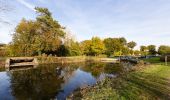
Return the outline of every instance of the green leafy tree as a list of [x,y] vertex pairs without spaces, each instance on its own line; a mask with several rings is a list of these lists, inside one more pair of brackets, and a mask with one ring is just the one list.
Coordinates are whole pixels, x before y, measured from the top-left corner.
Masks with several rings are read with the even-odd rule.
[[65,32],[64,33],[64,28],[57,22],[59,21],[57,21],[52,18],[52,14],[49,12],[47,8],[42,8],[36,7],[35,9],[38,14],[37,19],[36,17],[37,21],[37,22],[40,26],[39,30],[38,28],[39,33],[39,37],[38,37],[40,40],[36,42],[41,45],[39,45],[40,51],[44,52],[55,51],[56,51],[61,44],[62,42],[62,38],[64,38]]
[[139,56],[141,52],[139,50],[135,50],[134,53],[134,55]]
[[121,44],[126,45],[127,45],[127,41],[124,37],[120,37],[122,38],[119,38]]
[[104,43],[106,48],[106,54],[109,56],[114,54],[115,55],[122,55],[124,51],[125,52],[127,51],[123,50],[128,48],[125,48],[125,47],[127,43],[126,39],[122,37],[120,38],[108,38],[104,39]]
[[130,49],[129,48],[125,46],[125,47],[122,48],[122,55],[130,55]]
[[98,55],[104,53],[105,47],[105,46],[102,40],[98,37],[93,37],[91,40],[91,55],[97,56]]
[[37,30],[37,28],[40,26],[34,21],[28,21],[24,19],[23,19],[16,28],[14,35],[13,33],[13,38],[11,44],[10,42],[11,55],[14,56],[29,56],[34,54],[35,51],[36,53],[36,45],[35,43],[37,35],[38,35]]
[[83,54],[87,55],[91,55],[91,47],[92,41],[90,40],[85,40],[81,42],[81,48],[83,52]]
[[137,44],[135,43],[137,42],[132,41],[128,43],[127,45],[132,51],[133,49]]
[[147,47],[148,49],[149,54],[154,55],[157,53],[156,50],[156,46],[154,45],[150,45]]
[[69,47],[68,48],[69,52],[69,56],[77,56],[82,55],[82,50],[81,52],[80,44],[79,43],[72,40]]
[[147,46],[140,46],[140,50],[141,54],[146,56],[148,52],[146,51],[148,50]]
[[104,38],[104,42],[106,49],[106,54],[109,56],[114,53],[114,49],[115,51],[113,44],[112,38],[106,38],[105,40]]
[[162,55],[165,54],[170,54],[170,46],[162,45],[161,45],[158,50],[158,53]]
[[104,53],[105,49],[105,46],[102,40],[98,37],[94,37],[90,40],[86,40],[81,43],[81,45],[83,49],[85,55],[97,56],[98,55]]
[[64,28],[55,20],[53,19],[51,14],[48,10],[47,8],[42,8],[36,7],[35,9],[38,14],[36,20],[27,20],[23,19],[17,26],[13,35],[13,37],[12,41],[9,46],[10,50],[9,49],[11,56],[31,56],[36,55],[40,53],[46,53],[48,54],[55,53],[61,45],[62,43],[62,38],[64,38],[65,32],[64,33]]

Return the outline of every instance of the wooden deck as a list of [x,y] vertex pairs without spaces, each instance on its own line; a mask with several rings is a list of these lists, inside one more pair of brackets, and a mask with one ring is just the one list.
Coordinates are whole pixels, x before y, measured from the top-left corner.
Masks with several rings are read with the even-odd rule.
[[11,57],[13,58],[8,58],[6,61],[5,68],[10,70],[10,68],[15,68],[16,67],[17,68],[26,67],[38,65],[38,62],[36,58],[32,57]]

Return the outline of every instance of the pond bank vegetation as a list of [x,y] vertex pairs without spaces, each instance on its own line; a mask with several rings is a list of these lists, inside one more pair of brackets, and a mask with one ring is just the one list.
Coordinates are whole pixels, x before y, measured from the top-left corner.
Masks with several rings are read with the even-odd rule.
[[80,56],[66,57],[60,57],[50,56],[45,55],[41,56],[37,56],[36,59],[37,57],[40,64],[47,63],[73,63],[84,62],[88,62],[86,61],[91,62],[112,62],[113,63],[117,61],[117,59],[113,58],[102,57],[94,56]]
[[167,66],[162,62],[160,61],[158,57],[154,58],[153,58],[145,60],[146,61],[152,63],[148,65],[136,66],[139,68],[132,68],[132,70],[121,74],[120,77],[112,78],[107,78],[101,82],[97,83],[95,86],[91,87],[84,88],[77,91],[68,97],[68,99],[75,99],[92,100],[100,99],[119,100],[133,100],[131,99],[140,100],[149,100],[147,99],[158,100],[158,99],[165,100],[170,99],[170,65],[167,65]]

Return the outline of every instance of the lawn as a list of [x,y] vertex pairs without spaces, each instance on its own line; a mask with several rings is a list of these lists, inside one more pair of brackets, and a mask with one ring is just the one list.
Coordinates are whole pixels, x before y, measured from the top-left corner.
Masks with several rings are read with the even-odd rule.
[[104,81],[98,84],[92,88],[90,88],[86,90],[81,91],[79,94],[79,96],[75,95],[74,97],[82,98],[86,100],[94,100],[99,99],[99,100],[103,99],[114,100],[170,100],[170,67],[169,65],[167,66],[163,63],[159,61],[159,58],[153,58],[149,59],[144,60],[153,64],[149,65],[148,65],[143,68],[143,69],[135,71],[129,73],[113,79],[107,79]]
[[[160,57],[152,57],[154,58],[142,59],[146,62],[148,62],[152,64],[158,64],[165,65],[165,62],[161,61],[160,62]],[[170,62],[166,63],[170,66]]]

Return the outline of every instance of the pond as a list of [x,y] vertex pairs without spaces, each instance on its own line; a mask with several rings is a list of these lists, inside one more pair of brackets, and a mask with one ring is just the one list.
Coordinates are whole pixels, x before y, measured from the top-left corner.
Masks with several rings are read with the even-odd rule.
[[68,96],[76,90],[80,88],[82,88],[95,85],[96,83],[97,82],[102,80],[106,77],[112,77],[112,78],[116,77],[123,71],[123,67],[119,64],[103,63],[78,63],[74,64],[57,64],[39,65],[38,67],[25,70],[16,70],[16,69],[12,71],[1,71],[0,74],[0,100],[8,99],[9,100],[14,99],[21,100],[25,99],[36,100],[50,99],[65,100],[67,96]]

